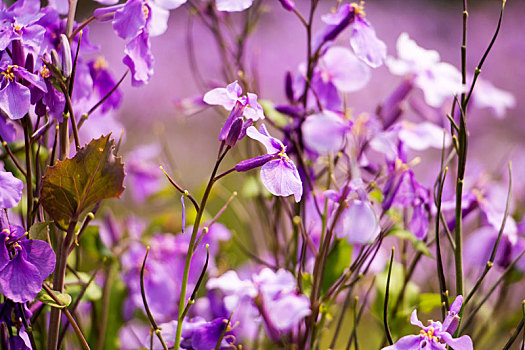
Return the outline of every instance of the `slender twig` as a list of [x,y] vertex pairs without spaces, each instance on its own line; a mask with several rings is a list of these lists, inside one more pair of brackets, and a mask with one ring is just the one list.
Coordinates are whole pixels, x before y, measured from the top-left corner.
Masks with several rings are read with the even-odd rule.
[[177,329],[175,339],[175,350],[178,350],[180,346],[182,331],[183,319],[182,315],[186,302],[186,290],[189,274],[190,263],[195,247],[195,243],[204,211],[204,209],[212,189],[214,183],[214,179],[217,173],[219,167],[222,161],[230,149],[229,145],[222,154],[218,157],[204,193],[195,219],[191,236],[186,256],[180,295],[177,323]]
[[31,157],[31,145],[30,141],[31,129],[31,122],[28,115],[26,114],[23,119],[24,133],[25,156],[26,164],[26,172],[25,176],[26,180],[27,196],[27,207],[26,228],[28,231],[31,226],[33,221],[32,218],[33,192],[32,168]]
[[27,173],[26,172],[16,158],[9,146],[7,142],[5,142],[3,138],[0,135],[0,141],[2,144],[2,145],[6,151],[13,163],[22,174],[25,177],[27,177]]
[[493,285],[482,300],[474,309],[469,315],[469,317],[467,321],[463,327],[461,331],[467,329],[469,325],[474,321],[474,317],[481,308],[500,284],[502,282],[503,282],[508,275],[513,269],[516,262],[520,260],[525,253],[525,248],[509,265],[498,279]]
[[88,111],[87,116],[89,116],[90,115],[104,103],[118,88],[124,80],[128,73],[129,73],[129,69],[127,69],[119,80],[111,90],[107,92],[105,96],[99,101]]
[[[504,350],[509,350],[517,338],[519,334],[522,330],[524,326],[524,319],[522,318],[511,337],[505,345],[503,349]],[[522,348],[523,350],[523,346],[522,344]]]
[[484,270],[481,276],[477,280],[475,285],[463,303],[463,307],[465,307],[477,291],[485,277],[489,271],[493,266],[497,251],[505,226],[507,218],[508,218],[511,201],[512,177],[512,173],[511,164],[509,161],[508,165],[509,177],[509,184],[508,188],[506,205],[504,214],[503,218],[498,234],[496,241],[494,245],[489,259],[485,266]]
[[[67,308],[63,306],[62,310],[64,314],[69,321],[72,326],[77,337],[81,345],[84,350],[89,350],[90,348],[83,334],[75,320]],[[56,296],[53,290],[45,283],[43,283],[42,286],[55,302],[59,305],[64,306],[60,299]],[[48,347],[48,349],[55,349],[55,347],[51,348]],[[53,310],[57,308],[52,308]]]
[[196,211],[198,212],[200,211],[199,206],[197,202],[191,194],[186,190],[185,190],[172,179],[162,166],[159,167],[164,174],[168,180],[177,190],[189,198],[192,203]]
[[389,292],[391,275],[395,248],[393,246],[392,248],[391,255],[388,273],[385,293],[385,297],[383,311],[383,319],[386,336],[389,344],[392,345],[394,344],[388,323],[388,310]]
[[[107,258],[104,258],[102,262],[99,263],[89,280],[85,283],[84,284],[78,296],[75,300],[71,307],[71,312],[75,312],[83,297],[88,288],[94,280],[98,272],[105,262]],[[68,327],[70,324],[69,320],[67,320],[60,334],[59,340],[57,348],[61,349],[63,341],[67,332]],[[70,270],[73,271],[75,270]]]
[[209,259],[209,246],[207,243],[206,247],[207,253],[205,263],[202,270],[198,280],[195,286],[191,296],[187,303],[181,318],[185,318],[186,315],[189,310],[190,307],[195,301],[197,293],[201,284],[204,279],[205,274],[207,270]]
[[[153,316],[148,305],[145,292],[144,281],[145,264],[149,253],[150,248],[149,245],[146,249],[146,253],[143,261],[140,273],[140,286],[142,299],[145,310],[149,321],[154,331],[162,345],[165,350],[169,349],[168,348],[162,336],[159,328],[153,317]],[[153,334],[151,337],[153,338]]]

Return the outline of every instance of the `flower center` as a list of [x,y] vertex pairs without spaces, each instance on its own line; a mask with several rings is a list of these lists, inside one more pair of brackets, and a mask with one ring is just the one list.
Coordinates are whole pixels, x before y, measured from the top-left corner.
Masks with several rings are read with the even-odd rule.
[[435,331],[433,327],[429,327],[427,331],[426,332],[423,330],[420,331],[420,336],[423,338],[428,338],[429,341],[439,342],[439,337],[435,335],[434,334]]
[[15,65],[9,65],[6,70],[0,74],[5,77],[8,81],[13,82],[13,81],[15,77],[13,71],[12,73],[12,68],[14,67],[18,67]]
[[44,78],[48,78],[50,76],[50,72],[46,65],[44,65],[41,70],[40,73],[40,75]]
[[364,10],[364,1],[362,1],[358,4],[357,3],[353,3],[350,5],[354,10],[355,14],[361,16],[359,17],[363,18],[367,15],[366,14]]

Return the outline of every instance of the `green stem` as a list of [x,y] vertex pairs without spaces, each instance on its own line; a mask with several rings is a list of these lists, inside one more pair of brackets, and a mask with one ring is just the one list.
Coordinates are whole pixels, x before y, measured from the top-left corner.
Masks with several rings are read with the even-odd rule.
[[31,130],[31,122],[27,113],[23,120],[24,132],[25,155],[26,167],[26,173],[27,199],[27,207],[26,228],[28,231],[32,224],[32,218],[33,192],[32,174],[31,155],[31,144],[30,140]]
[[189,271],[191,261],[200,224],[204,213],[204,209],[212,189],[219,166],[222,161],[230,149],[229,145],[221,156],[217,159],[209,180],[202,199],[195,219],[186,257],[183,278],[181,288],[178,312],[178,321],[174,349],[177,350],[180,348],[182,328],[184,311],[186,303],[186,289],[188,281]]

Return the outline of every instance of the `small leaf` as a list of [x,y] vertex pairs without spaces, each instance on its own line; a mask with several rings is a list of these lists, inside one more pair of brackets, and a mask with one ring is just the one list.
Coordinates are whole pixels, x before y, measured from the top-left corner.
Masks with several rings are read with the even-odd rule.
[[53,166],[49,167],[43,181],[40,200],[44,208],[53,219],[64,226],[72,219],[78,219],[81,213],[90,206],[106,198],[119,197],[123,191],[124,169],[120,156],[115,158],[113,142],[108,135],[92,141],[86,146],[80,149],[73,158],[58,162]]
[[324,274],[322,285],[322,289],[323,293],[327,291],[337,280],[345,271],[349,267],[351,262],[352,252],[352,246],[348,244],[346,240],[340,240],[335,248],[328,257]]
[[48,222],[42,222],[36,223],[32,225],[29,231],[29,237],[32,239],[36,239],[44,241],[47,241],[47,237],[48,229],[49,225],[53,223],[50,221],[46,221]]
[[418,310],[424,313],[430,313],[436,308],[441,306],[441,297],[439,294],[435,293],[421,293],[419,296],[419,303]]
[[415,250],[429,257],[434,258],[430,250],[426,244],[422,241],[416,238],[413,233],[407,230],[394,226],[388,233],[387,235],[392,235],[401,239],[410,241],[414,249]]
[[72,299],[70,295],[66,293],[61,293],[57,291],[53,291],[55,295],[60,301],[63,305],[61,305],[57,304],[53,298],[52,298],[43,288],[37,296],[37,300],[38,300],[53,307],[62,309],[70,305],[72,301]]
[[[76,297],[78,296],[84,287],[85,283],[89,282],[91,276],[84,272],[77,272],[77,276],[71,274],[65,277],[65,282],[68,286],[68,292],[72,295]],[[85,291],[83,298],[86,300],[95,301],[101,299],[102,295],[102,291],[101,287],[97,285],[95,281],[92,281],[89,285]]]
[[285,126],[289,124],[287,116],[277,111],[271,101],[267,100],[260,100],[258,101],[263,108],[265,116],[271,120],[274,124],[281,127]]

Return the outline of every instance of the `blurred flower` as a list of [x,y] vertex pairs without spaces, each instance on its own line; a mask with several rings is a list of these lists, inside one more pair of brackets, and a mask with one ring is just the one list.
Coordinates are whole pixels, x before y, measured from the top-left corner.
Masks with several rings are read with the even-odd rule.
[[251,279],[241,280],[235,271],[229,271],[217,278],[210,279],[207,284],[207,289],[219,289],[225,296],[224,300],[226,308],[236,314],[236,310],[257,309],[263,320],[269,337],[274,341],[281,341],[281,333],[292,331],[304,317],[310,315],[310,304],[307,296],[296,294],[296,278],[288,271],[281,269],[275,272],[266,267],[259,273],[253,275]]
[[398,59],[391,57],[387,57],[386,64],[392,74],[412,77],[414,85],[423,90],[425,100],[427,104],[433,107],[441,107],[446,99],[451,98],[455,95],[464,91],[464,87],[461,83],[461,73],[453,66],[444,62],[440,62],[440,57],[438,52],[433,50],[426,50],[418,46],[415,41],[411,40],[407,33],[402,33],[397,40],[397,47]]
[[324,111],[307,117],[305,121],[302,124],[301,129],[305,146],[319,154],[324,155],[340,151],[344,146],[346,138],[346,134],[351,128],[351,121],[343,119],[343,117],[331,111],[326,110]]
[[486,108],[490,109],[497,119],[501,119],[505,116],[506,110],[516,107],[516,98],[509,92],[496,88],[493,84],[488,81],[478,78],[472,96],[472,101],[474,106],[481,109]]
[[264,185],[271,194],[278,196],[288,196],[293,194],[296,202],[300,201],[303,191],[302,182],[296,167],[286,154],[286,147],[278,140],[270,136],[265,126],[261,125],[259,132],[255,127],[251,126],[247,129],[247,135],[251,138],[261,142],[266,148],[268,154],[239,162],[235,167],[236,171],[241,172],[247,171],[262,166],[261,171],[261,179]]
[[217,10],[221,11],[230,12],[237,12],[242,11],[248,8],[253,4],[254,0],[216,0],[216,4]]
[[463,298],[460,294],[456,299],[451,306],[443,323],[430,320],[428,326],[424,326],[418,319],[416,310],[413,311],[410,320],[412,324],[421,328],[420,335],[409,335],[401,338],[393,345],[384,348],[381,350],[410,350],[421,349],[446,350],[448,345],[454,350],[472,350],[473,346],[471,338],[466,334],[458,338],[453,338],[453,335],[459,324],[459,318],[458,314],[461,308]]
[[21,311],[23,310],[26,319],[30,319],[33,314],[27,307],[25,304],[17,304],[9,301],[6,301],[0,305],[0,321],[8,326],[10,330],[15,330],[16,332],[9,332],[9,345],[11,349],[26,350],[30,350],[32,349],[30,340],[25,328],[21,319],[22,318]]
[[[232,344],[235,340],[227,330],[228,322],[228,318],[218,318],[209,322],[199,317],[189,320],[183,321],[180,349],[195,350],[207,350],[215,348],[224,331],[226,332],[219,347],[220,350],[232,349]],[[153,344],[152,350],[161,350],[163,348],[156,334],[151,332],[149,326],[136,322],[130,322],[120,330],[119,334],[120,344],[120,348],[132,350],[140,348],[149,348]],[[164,323],[158,325],[162,336],[168,347],[173,347],[176,334],[177,324],[177,320]]]

